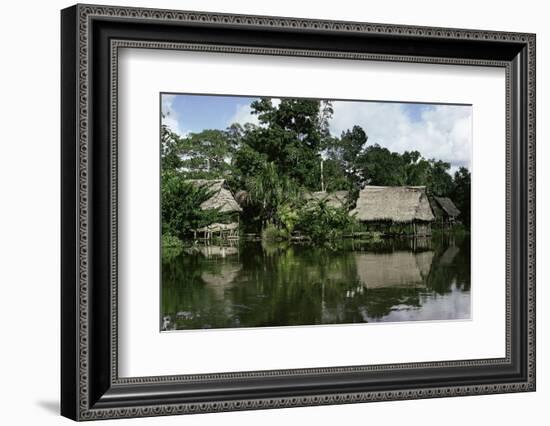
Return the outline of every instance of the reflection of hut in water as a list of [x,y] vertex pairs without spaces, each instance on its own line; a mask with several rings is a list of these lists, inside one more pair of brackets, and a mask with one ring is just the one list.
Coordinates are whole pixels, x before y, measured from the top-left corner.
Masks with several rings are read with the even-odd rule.
[[428,275],[429,275],[434,257],[434,251],[424,251],[422,252],[418,252],[414,254],[415,260],[421,275],[424,280]]
[[329,207],[338,208],[343,208],[347,206],[349,198],[349,191],[341,190],[328,193],[325,191],[311,192],[304,195],[306,202],[314,200],[315,201],[324,201]]
[[432,248],[432,243],[431,238],[410,238],[409,245],[410,248],[415,251],[418,250],[431,250]]
[[225,246],[207,245],[202,246],[198,246],[196,249],[204,256],[208,258],[213,257],[223,257],[230,256],[238,254],[238,247],[234,246]]
[[452,264],[455,258],[460,251],[460,250],[457,246],[453,245],[448,247],[442,255],[439,261],[440,265],[445,265],[447,266]]
[[434,254],[432,251],[428,251],[417,253],[406,251],[399,251],[388,254],[370,253],[355,253],[358,276],[363,286],[369,289],[388,287],[426,287],[425,279],[429,274]]
[[214,271],[206,271],[201,274],[201,278],[208,288],[209,287],[218,298],[223,298],[225,289],[230,288],[233,284],[233,282],[242,268],[242,264],[223,263]]
[[208,179],[194,179],[186,181],[197,188],[203,188],[212,194],[209,198],[200,205],[202,210],[213,210],[215,209],[221,213],[227,213],[230,223],[214,223],[192,231],[196,240],[197,233],[202,233],[205,239],[211,239],[214,235],[218,234],[222,237],[237,237],[239,225],[239,214],[242,210],[230,190],[226,187],[226,183],[224,179],[207,180]]
[[196,254],[200,254],[207,258],[212,258],[217,257],[226,258],[224,257],[235,255],[239,253],[237,246],[233,246],[229,245],[225,246],[209,245],[195,245],[191,247],[184,250],[187,254],[191,255]]
[[431,235],[431,223],[435,218],[432,212],[428,198],[424,187],[401,186],[397,187],[367,186],[361,190],[357,202],[356,208],[351,211],[349,215],[355,215],[357,220],[375,225],[392,224],[411,224],[413,229],[413,234],[420,236],[424,236]]
[[437,223],[443,226],[449,226],[457,222],[460,214],[461,213],[450,198],[446,197],[434,197],[430,201],[431,206],[436,218],[436,223]]

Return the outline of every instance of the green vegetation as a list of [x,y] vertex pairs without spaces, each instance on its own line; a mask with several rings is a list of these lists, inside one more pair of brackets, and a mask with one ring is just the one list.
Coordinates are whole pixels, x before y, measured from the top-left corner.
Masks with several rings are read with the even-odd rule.
[[178,238],[168,233],[164,233],[162,236],[162,243],[161,241],[162,249],[162,257],[164,261],[168,261],[178,256],[182,253],[183,249],[183,245],[182,241]]
[[277,104],[267,97],[251,103],[252,113],[258,116],[259,124],[232,125],[224,131],[208,129],[181,137],[163,125],[161,130],[162,150],[162,233],[181,239],[190,237],[193,230],[215,222],[228,223],[228,216],[215,209],[201,210],[201,204],[213,195],[207,188],[198,188],[188,183],[187,179],[224,179],[232,193],[241,193],[239,201],[243,209],[240,215],[240,228],[246,232],[261,234],[266,238],[275,240],[288,239],[297,234],[303,235],[315,243],[332,240],[361,227],[348,213],[348,205],[341,208],[331,207],[325,202],[305,201],[304,194],[321,190],[321,180],[326,191],[348,190],[353,204],[361,187],[367,184],[389,186],[401,185],[426,186],[428,194],[451,197],[462,214],[461,220],[467,230],[470,223],[470,172],[462,167],[451,177],[449,163],[440,160],[424,158],[419,151],[407,151],[401,154],[368,142],[368,136],[363,128],[357,125],[338,136],[330,135],[329,122],[333,113],[331,101],[284,98]]
[[353,226],[356,222],[354,218],[349,215],[347,209],[341,208],[330,207],[326,201],[317,201],[304,205],[298,212],[298,218],[295,229],[308,236],[315,242],[333,241],[338,238],[341,238],[343,234],[351,232]]
[[275,225],[269,224],[262,231],[262,240],[268,242],[277,242],[286,240],[289,238],[289,234],[283,229],[276,227]]
[[193,230],[210,224],[216,222],[225,222],[227,215],[215,209],[203,210],[199,206],[212,196],[212,192],[207,188],[195,187],[184,179],[179,173],[172,171],[163,171],[162,176],[162,231],[163,235],[170,235],[182,239]]

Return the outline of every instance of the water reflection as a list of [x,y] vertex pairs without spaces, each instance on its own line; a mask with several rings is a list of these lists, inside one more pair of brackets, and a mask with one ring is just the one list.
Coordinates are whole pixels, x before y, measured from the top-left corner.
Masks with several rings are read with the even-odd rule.
[[216,257],[220,257],[224,258],[228,256],[237,255],[238,253],[238,246],[231,246],[201,245],[197,245],[192,247],[185,250],[185,253],[191,255],[196,254],[200,254],[208,258]]
[[396,252],[386,254],[368,253],[361,253],[355,254],[357,269],[359,280],[363,286],[369,288],[394,287],[426,287],[425,279],[429,273],[430,268],[433,260],[433,252],[429,251],[418,253],[410,251],[394,251]]
[[210,328],[273,326],[458,319],[470,318],[470,241],[468,237],[440,237],[387,241],[374,247],[351,241],[338,248],[324,248],[284,243],[268,245],[258,242],[229,246],[196,246],[175,257],[163,258],[162,283],[162,307],[161,326],[163,330]]

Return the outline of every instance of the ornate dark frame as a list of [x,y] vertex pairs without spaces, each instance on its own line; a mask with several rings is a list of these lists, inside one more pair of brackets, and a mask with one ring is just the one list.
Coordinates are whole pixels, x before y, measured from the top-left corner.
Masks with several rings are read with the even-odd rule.
[[[77,5],[61,11],[62,42],[62,147],[62,269],[61,414],[75,420],[146,416],[253,409],[527,391],[535,391],[535,35],[531,34],[346,22],[83,5]],[[349,59],[493,66],[506,68],[507,151],[506,178],[507,207],[506,218],[506,358],[368,366],[353,366],[182,376],[119,378],[117,364],[117,131],[117,51],[123,47],[212,51],[274,55],[294,55]]]

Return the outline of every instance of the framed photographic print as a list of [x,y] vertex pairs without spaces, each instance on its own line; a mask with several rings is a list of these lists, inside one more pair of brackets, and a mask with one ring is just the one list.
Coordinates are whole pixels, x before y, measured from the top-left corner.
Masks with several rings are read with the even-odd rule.
[[77,5],[61,11],[62,42],[62,415],[75,420],[85,420],[514,392],[535,391],[535,36],[531,34],[84,5]]

